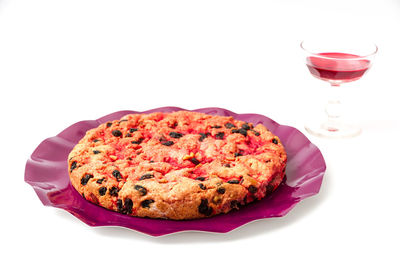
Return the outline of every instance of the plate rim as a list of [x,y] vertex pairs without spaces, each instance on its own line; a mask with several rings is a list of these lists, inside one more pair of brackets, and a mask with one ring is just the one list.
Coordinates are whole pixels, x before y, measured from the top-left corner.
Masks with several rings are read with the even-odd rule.
[[[164,106],[143,111],[125,110],[116,111],[105,115],[95,120],[81,120],[69,126],[54,136],[44,139],[36,148],[32,153],[26,163],[25,170],[24,181],[32,186],[41,201],[43,205],[64,209],[87,225],[95,227],[106,226],[115,226],[122,227],[137,231],[154,236],[168,235],[174,233],[189,231],[211,232],[218,233],[227,233],[239,227],[241,227],[253,221],[276,217],[283,217],[295,207],[298,203],[304,199],[312,196],[318,194],[322,185],[323,178],[326,171],[326,164],[323,156],[318,147],[314,144],[300,131],[294,127],[286,125],[282,125],[264,115],[255,113],[236,113],[224,108],[214,107],[208,107],[190,110],[173,106]],[[140,229],[140,227],[133,227],[127,223],[115,223],[96,221],[96,222],[88,220],[82,212],[67,205],[56,205],[49,200],[46,189],[40,188],[40,184],[29,178],[32,161],[34,161],[35,154],[49,142],[57,138],[61,138],[72,143],[77,144],[72,141],[65,138],[74,128],[79,127],[84,124],[101,124],[118,115],[119,118],[127,114],[162,112],[168,113],[180,110],[206,113],[214,109],[218,113],[225,113],[233,117],[261,117],[267,120],[277,128],[282,128],[300,135],[307,145],[312,146],[319,155],[322,164],[315,179],[319,180],[319,184],[315,190],[307,194],[300,197],[289,205],[286,209],[278,215],[263,217],[256,216],[249,219],[249,218],[225,227],[216,229],[206,229],[180,227],[181,222],[200,222],[204,220],[210,220],[222,216],[226,216],[235,212],[240,212],[242,209],[224,214],[217,215],[212,217],[185,221],[162,220],[166,222],[176,222],[174,229],[167,229],[163,231],[152,231],[148,229]],[[120,216],[126,216],[91,203],[82,198],[82,201],[86,202],[107,212],[111,212]],[[149,220],[153,221],[158,219],[134,217],[128,217],[127,221],[131,221],[130,218],[135,218],[141,220]],[[70,187],[78,194],[72,187],[68,178],[69,186],[66,188]],[[67,167],[67,159],[65,159],[65,167]],[[246,207],[252,204],[251,202]],[[276,134],[280,139],[280,136]]]

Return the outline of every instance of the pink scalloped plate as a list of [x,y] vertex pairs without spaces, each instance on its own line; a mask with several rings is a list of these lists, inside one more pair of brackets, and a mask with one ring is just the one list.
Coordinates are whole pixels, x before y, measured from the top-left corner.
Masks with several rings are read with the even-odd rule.
[[192,110],[212,115],[231,116],[238,120],[246,121],[255,124],[261,123],[280,138],[288,154],[288,159],[286,171],[286,180],[270,196],[241,208],[240,210],[204,219],[181,221],[132,217],[108,210],[93,204],[83,199],[70,183],[69,178],[67,160],[68,154],[89,129],[94,128],[107,121],[120,119],[124,115],[132,113],[171,112],[184,109],[176,107],[162,107],[142,112],[130,111],[121,111],[110,114],[96,120],[90,120],[78,122],[65,129],[56,136],[44,140],[35,150],[27,162],[25,172],[25,181],[32,186],[42,203],[47,206],[52,206],[66,210],[90,226],[120,226],[136,230],[154,236],[159,236],[176,232],[193,230],[225,233],[254,220],[284,216],[300,201],[319,192],[326,167],[324,159],[319,149],[314,145],[299,131],[293,127],[281,125],[263,115],[255,114],[237,114],[221,108],[207,108]]

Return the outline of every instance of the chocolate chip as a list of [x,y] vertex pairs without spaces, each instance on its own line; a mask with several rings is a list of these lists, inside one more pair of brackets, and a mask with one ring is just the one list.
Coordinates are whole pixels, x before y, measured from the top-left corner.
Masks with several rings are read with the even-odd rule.
[[230,204],[231,209],[239,209],[240,205],[241,206],[239,201],[237,200],[232,200]]
[[239,184],[240,182],[240,181],[236,179],[232,179],[232,180],[227,181],[227,183],[232,184]]
[[216,125],[210,127],[212,128],[216,128],[217,129],[222,128],[222,126]]
[[126,119],[122,119],[124,120],[120,120],[119,123],[129,121]]
[[235,152],[234,155],[235,157],[242,156],[243,156],[243,154],[238,152]]
[[96,182],[96,183],[101,184],[102,184],[105,179],[106,178],[100,178],[102,179],[98,179]]
[[203,177],[199,177],[195,178],[195,180],[203,181],[207,178]]
[[213,210],[212,208],[208,206],[208,200],[206,199],[202,199],[200,205],[199,204],[198,209],[199,213],[203,214],[207,216],[210,216],[212,214]]
[[220,140],[224,139],[224,135],[225,133],[224,132],[220,132],[216,134],[215,137],[216,139],[220,139]]
[[113,130],[112,133],[113,136],[118,137],[122,136],[122,132],[118,130]]
[[86,185],[90,179],[94,177],[93,175],[89,174],[85,174],[81,179],[81,183],[82,185]]
[[114,186],[110,188],[109,193],[111,196],[118,196],[119,189],[116,187]]
[[106,194],[107,190],[107,188],[105,187],[100,187],[99,189],[99,193],[102,197],[103,196]]
[[228,123],[225,124],[225,127],[229,129],[236,127],[234,124],[228,122]]
[[132,137],[132,134],[128,133],[124,136],[127,137]]
[[155,202],[153,199],[149,199],[145,200],[141,202],[141,206],[144,208],[150,208],[150,204],[151,204]]
[[190,161],[194,164],[196,165],[200,164],[200,161],[195,158],[191,158]]
[[146,195],[147,193],[147,189],[144,187],[139,185],[135,185],[134,188],[135,190],[139,191],[142,196]]
[[132,212],[133,204],[133,202],[130,198],[126,198],[124,202],[124,210],[129,214],[133,213]]
[[272,141],[274,144],[278,144],[278,140],[274,138],[273,140],[272,138]]
[[172,141],[165,141],[167,142],[163,142],[162,145],[169,146],[173,145],[175,143]]
[[266,194],[269,194],[273,192],[274,188],[274,186],[270,184],[269,183],[266,187]]
[[108,122],[106,125],[107,128],[112,126],[112,122]]
[[239,129],[233,129],[232,128],[231,133],[239,133]]
[[260,136],[260,133],[254,130],[250,130],[257,136]]
[[112,173],[112,174],[117,180],[118,181],[122,179],[123,178],[121,174],[118,170],[114,170]]
[[101,152],[97,150],[93,150],[94,155],[95,154],[97,154],[101,153]]
[[141,143],[144,139],[145,138],[140,138],[136,141],[133,141],[130,143],[135,144],[141,144]]
[[70,172],[71,172],[75,169],[77,168],[77,161],[73,161],[71,164],[70,168]]
[[249,125],[246,123],[242,125],[242,128],[246,130],[250,130],[251,129]]
[[170,136],[173,138],[180,138],[184,135],[182,133],[174,132],[170,132],[169,135]]
[[129,132],[132,133],[138,131],[138,129],[136,128],[130,128]]
[[226,190],[225,189],[224,187],[219,187],[217,190],[218,193],[220,194],[224,194]]
[[120,199],[117,200],[117,207],[118,211],[124,214],[131,213],[132,213],[133,202],[132,201],[130,198],[126,198],[124,202],[124,204],[122,204],[122,200]]
[[91,142],[96,142],[101,141],[99,139],[95,139]]
[[154,175],[149,173],[147,174],[145,174],[141,176],[139,180],[142,180],[154,178]]
[[199,141],[201,142],[206,138],[210,135],[209,134],[201,133],[199,133],[200,136]]
[[178,122],[174,122],[173,125],[169,126],[170,128],[174,129],[178,126]]
[[198,185],[202,190],[206,190],[206,186],[204,184],[200,183]]
[[247,131],[243,128],[242,128],[238,130],[238,134],[239,133],[246,137],[247,135]]
[[256,186],[252,185],[251,184],[248,188],[248,191],[253,194],[257,192],[258,190],[258,188]]
[[122,212],[121,213],[124,211],[122,201],[121,199],[118,199],[116,205],[117,203],[117,208],[118,212]]

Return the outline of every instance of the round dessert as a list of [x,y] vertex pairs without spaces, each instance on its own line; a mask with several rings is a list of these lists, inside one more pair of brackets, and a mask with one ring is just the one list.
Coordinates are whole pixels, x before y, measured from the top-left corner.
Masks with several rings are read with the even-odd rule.
[[201,218],[229,212],[255,200],[259,200],[274,191],[284,179],[287,156],[283,146],[279,139],[261,124],[254,126],[250,123],[236,120],[231,117],[215,116],[189,111],[179,111],[171,113],[129,114],[118,120],[108,122],[88,131],[70,153],[68,162],[70,179],[73,186],[86,200],[108,209],[132,216],[180,220]]

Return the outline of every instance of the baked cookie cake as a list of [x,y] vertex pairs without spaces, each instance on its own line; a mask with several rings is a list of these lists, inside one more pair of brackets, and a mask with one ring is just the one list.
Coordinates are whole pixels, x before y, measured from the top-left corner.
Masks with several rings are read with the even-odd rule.
[[256,125],[236,120],[231,117],[215,116],[189,111],[180,111],[171,113],[129,114],[118,120],[108,122],[88,131],[70,153],[68,161],[70,179],[73,186],[86,200],[110,210],[133,216],[181,220],[207,217],[237,209],[248,203],[260,199],[273,192],[284,179],[286,163],[286,153],[280,139],[260,124]]

